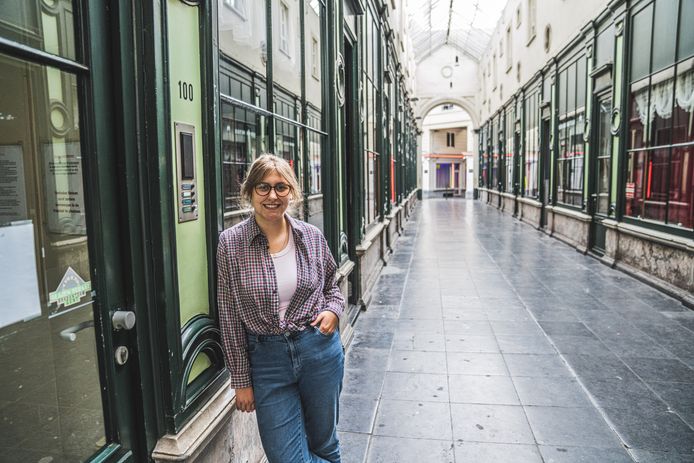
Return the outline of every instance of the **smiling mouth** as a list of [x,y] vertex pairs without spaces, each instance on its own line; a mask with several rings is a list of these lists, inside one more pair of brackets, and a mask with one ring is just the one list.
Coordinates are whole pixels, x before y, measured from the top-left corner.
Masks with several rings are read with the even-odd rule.
[[265,208],[272,209],[276,209],[280,208],[281,205],[279,204],[265,204],[263,205]]

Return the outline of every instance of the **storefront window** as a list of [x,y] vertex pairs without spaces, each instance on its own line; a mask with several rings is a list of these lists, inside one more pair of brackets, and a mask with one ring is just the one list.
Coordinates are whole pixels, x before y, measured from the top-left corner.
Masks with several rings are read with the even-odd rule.
[[380,198],[378,193],[381,189],[380,181],[381,159],[381,154],[378,150],[377,141],[377,126],[380,122],[380,113],[376,110],[380,95],[379,89],[381,84],[379,78],[378,52],[380,47],[380,34],[376,17],[369,6],[363,18],[363,26],[365,44],[362,56],[363,60],[362,87],[365,101],[363,102],[364,126],[364,183],[365,187],[364,204],[365,219],[367,226],[377,220],[380,215]]
[[538,182],[539,168],[539,139],[538,120],[539,114],[537,105],[538,99],[537,93],[533,93],[525,99],[525,110],[526,132],[525,140],[524,177],[523,193],[525,197],[536,198],[539,196]]
[[492,123],[492,137],[490,141],[491,154],[491,184],[489,188],[498,189],[500,184],[500,155],[499,144],[500,146],[499,137],[499,119],[495,119]]
[[[692,9],[691,2],[678,2],[670,0],[657,0],[635,14],[632,20],[633,25],[632,43],[643,47],[642,56],[633,61],[630,74],[629,132],[627,143],[627,176],[625,190],[626,207],[625,214],[631,217],[658,222],[689,229],[694,228],[694,169],[692,165],[692,152],[694,145],[694,134],[692,128],[692,116],[694,112],[694,58],[690,57],[694,50],[689,38],[689,26],[682,15]],[[644,26],[654,20],[659,32],[651,37],[650,30]],[[680,42],[677,57],[675,51],[678,33]],[[683,10],[678,12],[678,4]]]
[[585,57],[581,57],[560,73],[560,84],[559,107],[564,109],[566,113],[560,113],[560,120],[558,128],[559,150],[557,160],[558,173],[557,178],[557,201],[562,204],[580,207],[583,206],[584,150],[583,132],[585,123],[586,73]]
[[[300,3],[305,0],[270,0],[272,4],[272,15],[273,47],[272,60],[275,85],[281,84],[283,89],[295,95],[301,95],[301,79],[302,75],[301,62],[300,15]],[[314,10],[305,7],[306,13]],[[310,48],[310,39],[306,36]],[[259,3],[265,3],[258,0],[253,1]]]
[[222,152],[223,174],[224,206],[227,211],[243,207],[240,200],[240,189],[250,166],[260,152],[261,123],[266,119],[258,115],[253,111],[233,106],[227,103],[222,103]]
[[[105,428],[94,325],[94,305],[90,275],[92,268],[88,251],[87,214],[88,193],[83,182],[84,163],[76,76],[51,67],[32,64],[0,55],[0,87],[3,91],[0,124],[0,259],[5,268],[0,296],[0,364],[2,368],[0,407],[0,459],[10,461],[85,461],[106,444]],[[62,6],[70,2],[55,2]]]
[[505,172],[504,177],[505,191],[511,193],[515,190],[513,185],[514,179],[513,173],[514,163],[514,158],[516,147],[514,146],[515,128],[515,118],[514,116],[515,112],[513,107],[509,107],[506,113],[506,126],[505,133],[506,137],[505,142],[505,149],[504,166]]
[[[306,195],[321,193],[321,157],[323,138],[322,129],[323,71],[323,43],[325,4],[318,0],[271,0],[272,14],[273,47],[268,52],[266,37],[266,1],[224,1],[219,3],[221,64],[220,87],[223,102],[222,151],[224,168],[223,183],[225,210],[230,211],[242,207],[239,201],[240,187],[251,163],[262,153],[271,152],[287,160],[293,167],[302,186],[307,184]],[[273,63],[274,84],[265,81],[265,67],[270,57]],[[267,104],[268,92],[267,85],[272,85],[273,103]],[[301,104],[302,80],[305,84],[305,108]],[[303,34],[301,16],[302,8],[304,13]],[[275,131],[269,133],[270,121]],[[302,46],[304,54],[304,65],[302,68]],[[322,205],[316,212],[322,214]]]
[[264,0],[247,0],[242,2],[237,0],[226,0],[218,2],[219,45],[222,53],[262,76],[266,76],[266,67],[268,58],[267,41],[266,5]]

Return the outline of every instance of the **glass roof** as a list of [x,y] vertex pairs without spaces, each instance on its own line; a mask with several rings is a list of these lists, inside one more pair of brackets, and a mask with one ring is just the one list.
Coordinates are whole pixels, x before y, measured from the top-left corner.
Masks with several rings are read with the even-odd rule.
[[456,48],[478,62],[486,47],[508,0],[409,0],[409,32],[413,45],[417,64],[446,43]]

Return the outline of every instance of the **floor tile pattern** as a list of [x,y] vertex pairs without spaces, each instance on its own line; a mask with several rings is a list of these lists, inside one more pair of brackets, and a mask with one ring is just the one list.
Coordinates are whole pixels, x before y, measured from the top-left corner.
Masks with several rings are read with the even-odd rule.
[[427,199],[417,207],[376,285],[370,305],[357,319],[354,339],[348,350],[339,427],[345,463],[568,462],[694,462],[694,313],[662,293],[482,203],[470,200]]

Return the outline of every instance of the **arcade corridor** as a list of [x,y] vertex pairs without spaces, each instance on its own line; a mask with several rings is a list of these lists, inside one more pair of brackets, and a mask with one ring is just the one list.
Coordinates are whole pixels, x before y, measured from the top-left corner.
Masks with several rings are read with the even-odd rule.
[[420,204],[377,283],[372,303],[359,317],[347,356],[340,425],[345,463],[378,462],[570,462],[691,461],[694,439],[694,314],[678,302],[645,285],[478,201],[429,199]]

